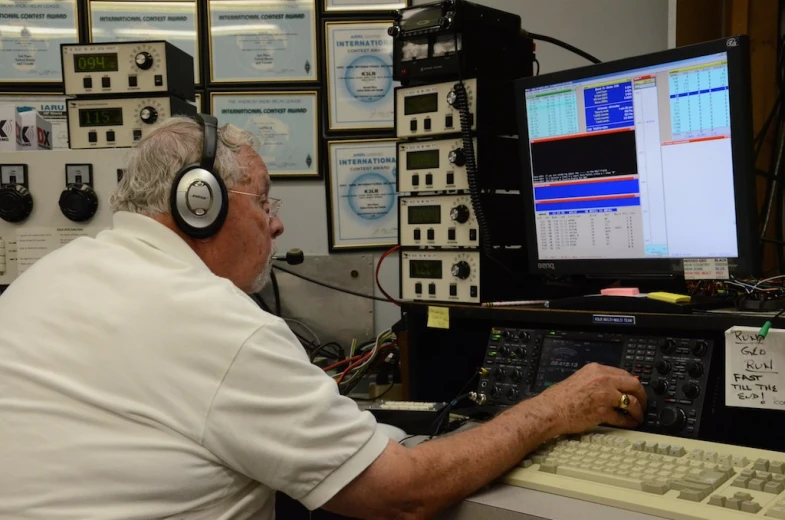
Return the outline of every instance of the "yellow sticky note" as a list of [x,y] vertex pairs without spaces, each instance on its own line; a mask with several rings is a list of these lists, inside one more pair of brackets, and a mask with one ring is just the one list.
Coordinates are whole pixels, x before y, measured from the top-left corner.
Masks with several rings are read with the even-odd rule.
[[434,328],[449,329],[449,308],[428,306],[428,319],[427,326],[430,328]]

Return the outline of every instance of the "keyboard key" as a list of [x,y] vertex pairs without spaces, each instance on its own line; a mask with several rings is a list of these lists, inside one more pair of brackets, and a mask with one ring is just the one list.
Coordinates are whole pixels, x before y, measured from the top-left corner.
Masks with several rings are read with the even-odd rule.
[[724,507],[726,499],[727,498],[721,495],[712,495],[709,500],[709,504],[721,507]]
[[733,459],[733,463],[734,467],[743,467],[747,466],[750,462],[745,458],[747,457],[739,456],[734,456]]
[[737,498],[728,498],[725,502],[725,507],[730,509],[739,510],[741,509],[741,505],[743,501]]
[[579,468],[560,466],[557,470],[557,474],[579,479],[635,490],[642,490],[642,481],[638,479],[605,474],[589,470]]
[[648,478],[643,481],[642,486],[642,491],[655,494],[662,495],[666,493],[670,489],[669,480],[662,478],[653,479],[655,478]]
[[756,460],[754,464],[753,469],[763,471],[768,471],[769,467],[769,460],[760,458]]
[[764,491],[767,493],[778,494],[785,490],[785,485],[781,482],[777,482],[771,481],[773,482],[767,482],[764,487]]
[[741,503],[741,510],[747,512],[752,513],[756,513],[760,511],[761,507],[757,502],[749,501]]
[[702,501],[708,494],[708,492],[704,490],[692,489],[686,489],[681,491],[678,498],[691,501],[698,502]]
[[702,461],[703,459],[703,450],[697,449],[692,449],[690,453],[689,457],[691,460]]
[[741,492],[736,492],[733,496],[733,498],[737,499],[743,502],[746,501],[751,501],[753,497],[749,493]]
[[756,478],[750,480],[747,486],[747,489],[755,490],[759,491],[763,491],[764,485],[765,485],[765,481],[761,479]]
[[773,461],[770,463],[769,470],[770,472],[778,474],[782,474],[785,473],[785,463],[781,461]]
[[686,452],[684,448],[681,446],[675,445],[677,446],[671,446],[670,450],[670,454],[671,456],[680,457],[684,456]]
[[785,520],[785,506],[778,506],[773,507],[768,510],[765,516],[781,520]]
[[741,476],[740,476],[735,479],[734,480],[731,485],[732,487],[747,488],[747,486],[751,479],[749,477]]

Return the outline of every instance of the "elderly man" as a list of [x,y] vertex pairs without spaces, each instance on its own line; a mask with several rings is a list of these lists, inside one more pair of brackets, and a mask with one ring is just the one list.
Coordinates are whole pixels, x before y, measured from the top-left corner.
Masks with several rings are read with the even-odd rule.
[[[36,262],[0,299],[0,518],[53,519],[272,519],[275,490],[284,492],[311,509],[321,508],[349,516],[371,519],[426,518],[489,483],[546,440],[560,434],[584,431],[602,422],[630,428],[641,421],[646,396],[637,379],[621,370],[593,365],[475,429],[408,449],[386,438],[370,415],[338,392],[334,381],[313,364],[282,320],[262,311],[246,293],[259,290],[268,276],[275,238],[284,231],[277,212],[280,202],[271,198],[268,172],[249,135],[229,125],[218,132],[214,169],[223,179],[229,207],[224,220],[208,238],[194,238],[171,213],[172,187],[179,170],[202,159],[206,127],[193,119],[172,118],[140,141],[111,203],[115,211],[113,228],[93,238],[81,238]],[[631,398],[625,415],[615,409],[625,393]]]

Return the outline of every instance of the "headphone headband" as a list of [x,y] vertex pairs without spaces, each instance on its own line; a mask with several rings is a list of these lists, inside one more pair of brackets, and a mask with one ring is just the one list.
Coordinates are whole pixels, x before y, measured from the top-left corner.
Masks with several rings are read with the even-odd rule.
[[203,148],[200,166],[203,169],[212,172],[216,157],[218,141],[218,122],[216,117],[208,114],[196,114],[196,119],[203,127],[204,131]]

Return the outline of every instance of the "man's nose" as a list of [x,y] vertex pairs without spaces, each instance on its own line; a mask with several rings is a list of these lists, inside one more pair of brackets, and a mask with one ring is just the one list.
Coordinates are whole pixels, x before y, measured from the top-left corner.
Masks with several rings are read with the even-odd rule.
[[284,226],[282,220],[277,216],[272,219],[271,226],[271,230],[273,238],[276,238],[284,233]]

